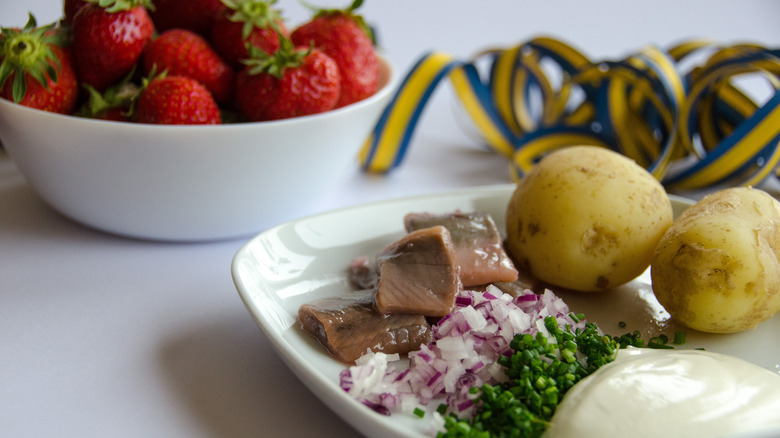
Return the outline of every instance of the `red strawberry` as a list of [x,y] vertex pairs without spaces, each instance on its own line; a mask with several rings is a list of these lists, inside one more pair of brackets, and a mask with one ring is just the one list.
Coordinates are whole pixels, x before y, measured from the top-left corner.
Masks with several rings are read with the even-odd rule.
[[202,124],[221,124],[221,118],[219,109],[210,92],[196,80],[185,76],[163,76],[152,79],[145,88],[138,99],[136,108],[137,122],[144,123],[181,125]]
[[238,74],[236,81],[236,103],[239,110],[248,119],[253,121],[274,120],[320,113],[332,109],[338,100],[341,80],[337,65],[332,59],[319,50],[308,47],[294,48],[291,41],[286,38],[281,38],[282,47],[271,56],[254,47],[250,48],[250,59],[246,61],[247,67]]
[[221,56],[225,60],[235,68],[242,67],[241,61],[248,58],[247,43],[258,47],[268,53],[274,53],[279,47],[279,33],[289,36],[280,13],[272,7],[276,0],[222,0],[226,6],[217,17],[212,28],[211,39],[212,46]]
[[109,86],[121,80],[135,65],[140,58],[145,47],[151,39],[154,28],[145,8],[150,0],[99,0],[90,0],[89,4],[81,8],[75,16],[72,25],[72,48],[77,72],[80,80],[102,92]]
[[0,97],[14,101],[22,105],[47,111],[68,114],[74,109],[78,95],[78,85],[69,49],[64,46],[66,38],[52,24],[38,28],[35,19],[30,13],[28,22],[22,30],[4,28],[0,37]]
[[292,42],[297,45],[307,45],[312,44],[330,56],[338,64],[342,78],[342,92],[337,108],[363,99],[372,95],[376,92],[378,85],[378,61],[373,42],[372,33],[361,17],[352,13],[362,4],[362,0],[355,0],[351,6],[345,10],[318,10],[311,20],[294,30],[291,35]]
[[206,37],[210,35],[212,25],[217,14],[225,7],[221,0],[155,0],[154,3],[155,8],[150,13],[156,29],[161,32],[171,29],[178,28],[190,30]]
[[143,64],[147,75],[151,74],[152,70],[156,65],[156,72],[167,71],[169,75],[181,75],[191,77],[202,83],[213,95],[217,102],[224,103],[231,100],[234,75],[232,68],[220,58],[205,39],[192,31],[181,29],[172,29],[163,33],[148,45],[143,56]]
[[78,11],[82,7],[88,4],[88,0],[64,0],[63,11],[64,9],[64,23],[68,24],[72,23],[73,18]]

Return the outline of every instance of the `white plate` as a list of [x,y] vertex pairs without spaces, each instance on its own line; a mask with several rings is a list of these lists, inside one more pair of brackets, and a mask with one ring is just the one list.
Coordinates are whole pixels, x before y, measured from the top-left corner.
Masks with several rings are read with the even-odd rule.
[[[338,385],[338,375],[346,366],[333,359],[314,338],[302,331],[296,322],[297,311],[300,305],[318,298],[338,295],[349,291],[346,274],[350,260],[359,255],[374,255],[387,244],[404,235],[403,216],[409,212],[483,211],[492,215],[500,229],[504,229],[505,208],[514,186],[500,185],[459,191],[450,193],[393,200],[344,209],[296,220],[274,227],[250,240],[235,255],[232,265],[232,275],[239,293],[247,308],[288,366],[324,403],[364,435],[375,437],[400,437],[427,436],[430,421],[407,415],[384,416],[376,413],[348,396]],[[613,291],[597,294],[559,293],[573,311],[585,313],[588,320],[596,322],[607,333],[618,335],[635,330],[642,330],[644,339],[659,333],[673,334],[677,327],[654,299],[647,272],[638,279]],[[773,371],[780,372],[780,345],[776,337],[780,330],[780,317],[774,317],[754,330],[732,335],[712,335],[688,332],[685,348],[699,348],[735,355]],[[672,198],[676,214],[687,206],[689,201],[679,198]]]

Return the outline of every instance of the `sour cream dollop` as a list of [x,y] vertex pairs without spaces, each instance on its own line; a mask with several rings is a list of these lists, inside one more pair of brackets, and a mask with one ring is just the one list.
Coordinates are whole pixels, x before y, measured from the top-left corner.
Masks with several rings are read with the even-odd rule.
[[629,348],[620,351],[615,361],[601,368],[570,389],[557,409],[545,438],[564,437],[619,437],[720,437],[769,429],[780,432],[780,375],[732,356],[697,350],[658,350]]

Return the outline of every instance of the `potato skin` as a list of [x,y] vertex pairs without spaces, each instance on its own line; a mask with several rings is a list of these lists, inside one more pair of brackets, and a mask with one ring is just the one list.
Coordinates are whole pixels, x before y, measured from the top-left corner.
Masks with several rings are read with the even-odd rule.
[[758,189],[742,187],[722,190],[707,196],[681,214],[665,234],[656,249],[651,268],[652,288],[658,300],[672,316],[692,329],[714,333],[733,333],[753,328],[780,310],[780,261],[777,256],[780,245],[780,204],[772,196]]
[[542,281],[569,289],[588,292],[610,289],[634,279],[647,269],[650,264],[656,244],[672,222],[673,214],[671,203],[662,185],[643,168],[624,156],[607,149],[593,146],[575,146],[555,151],[541,160],[519,181],[507,207],[507,236],[506,247],[518,266],[529,272]]

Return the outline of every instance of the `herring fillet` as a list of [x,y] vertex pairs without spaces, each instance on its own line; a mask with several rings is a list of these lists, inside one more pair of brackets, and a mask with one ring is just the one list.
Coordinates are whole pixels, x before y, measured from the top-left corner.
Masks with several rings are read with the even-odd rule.
[[386,315],[378,313],[373,305],[373,293],[369,291],[360,291],[333,298],[326,298],[302,305],[298,312],[298,319],[303,329],[315,337],[336,359],[350,364],[369,350],[389,354],[398,353],[403,354],[420,348],[420,346],[433,340],[430,326],[423,315],[404,315],[400,314]]

